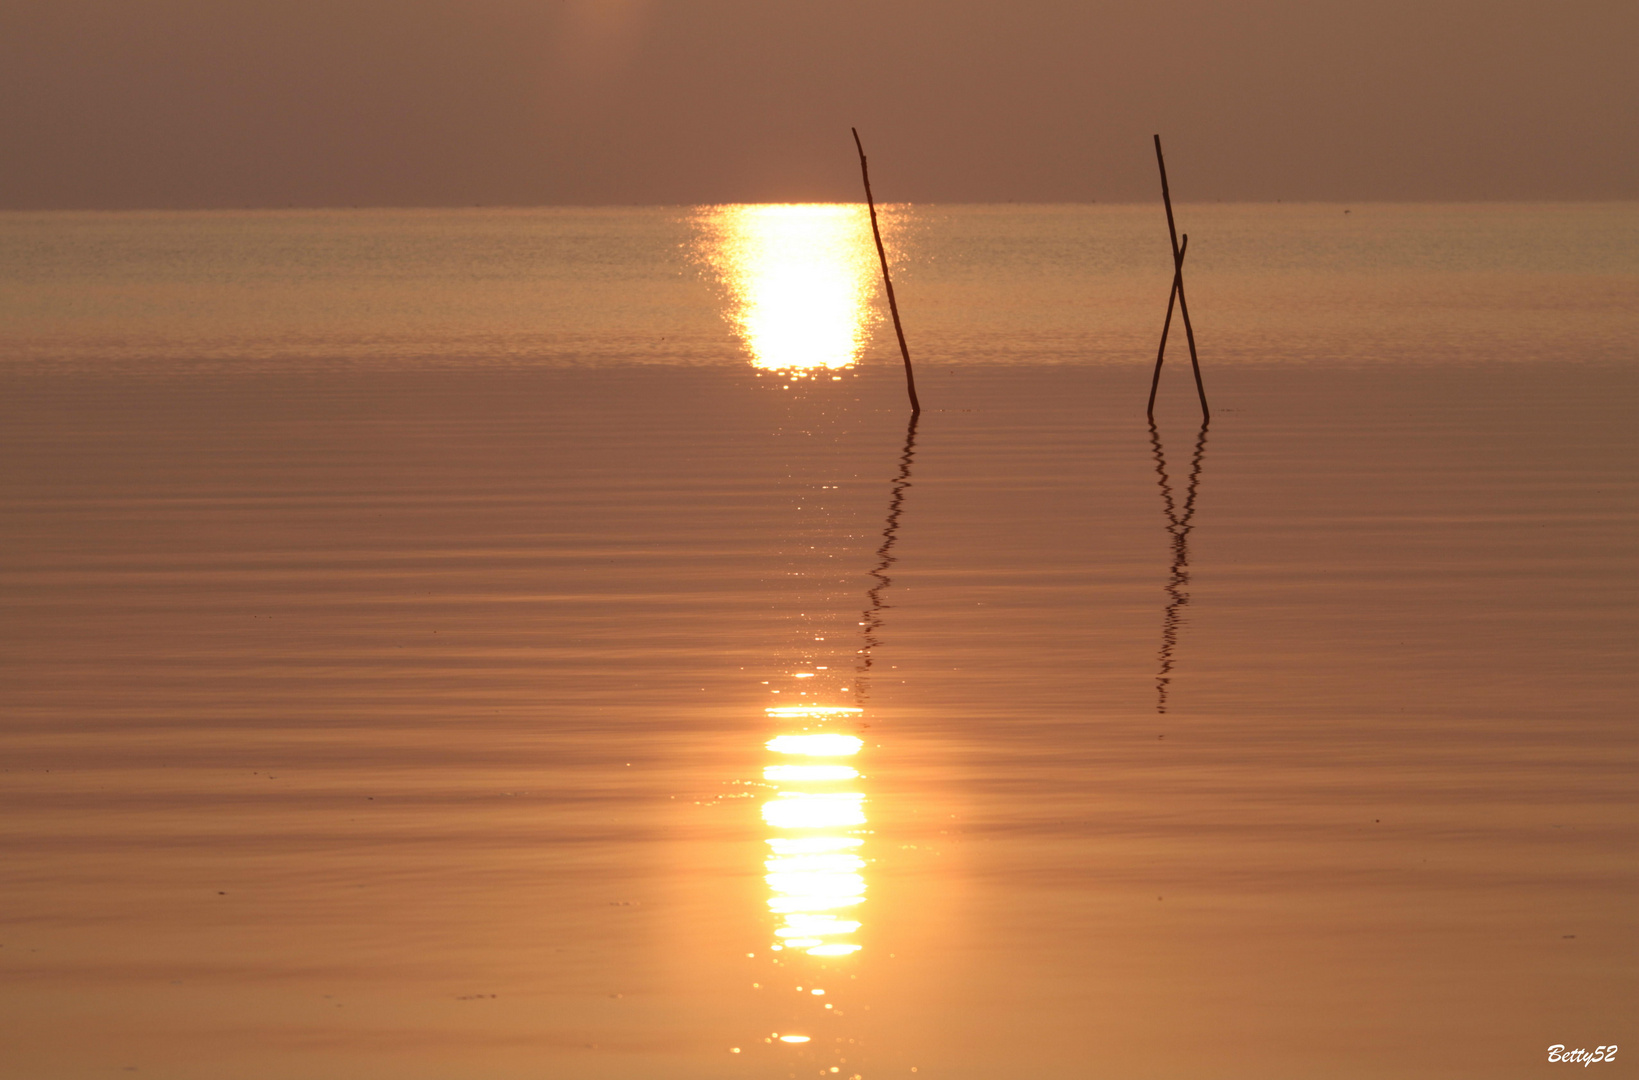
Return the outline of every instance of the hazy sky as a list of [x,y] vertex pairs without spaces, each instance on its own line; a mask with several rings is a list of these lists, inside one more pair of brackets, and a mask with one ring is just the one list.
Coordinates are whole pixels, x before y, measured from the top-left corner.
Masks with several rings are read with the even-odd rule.
[[150,207],[647,203],[857,199],[857,171],[847,127],[861,127],[880,199],[925,201],[1121,201],[1156,197],[1149,134],[1162,132],[1180,199],[1571,199],[1639,197],[1639,4],[1631,0],[1114,0],[0,0],[0,207]]

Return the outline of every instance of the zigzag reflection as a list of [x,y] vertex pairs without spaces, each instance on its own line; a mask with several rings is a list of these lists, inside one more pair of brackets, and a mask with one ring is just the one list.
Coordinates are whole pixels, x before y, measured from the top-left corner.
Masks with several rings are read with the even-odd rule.
[[1189,583],[1187,540],[1191,531],[1207,438],[1208,423],[1203,421],[1193,453],[1182,508],[1177,505],[1167,471],[1165,457],[1158,429],[1152,419],[1150,426],[1152,452],[1155,459],[1172,552],[1170,576],[1165,589],[1169,598],[1163,614],[1161,644],[1158,657],[1157,692],[1157,713],[1167,713],[1167,699],[1183,615],[1182,608],[1190,603],[1189,593],[1184,589]]
[[869,607],[861,613],[862,643],[856,664],[855,685],[856,700],[863,702],[868,695],[873,650],[881,643],[875,632],[885,623],[882,614],[890,605],[885,602],[884,593],[893,584],[886,572],[898,559],[893,553],[904,503],[906,489],[912,486],[911,469],[915,454],[915,440],[919,416],[913,413],[909,420],[898,473],[891,483],[888,512],[882,532],[883,542],[877,550],[878,563],[868,574],[876,582],[867,592]]

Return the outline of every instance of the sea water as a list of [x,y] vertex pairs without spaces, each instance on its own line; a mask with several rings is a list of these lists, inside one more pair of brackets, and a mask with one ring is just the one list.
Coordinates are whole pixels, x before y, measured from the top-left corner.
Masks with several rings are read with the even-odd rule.
[[1637,209],[1631,205],[1369,205],[1181,206],[1186,292],[1212,420],[1203,426],[1181,320],[1173,321],[1153,427],[1144,413],[1173,265],[1160,207],[893,206],[882,217],[923,410],[913,423],[867,218],[859,206],[0,215],[0,636],[0,980],[7,1074],[34,1077],[446,1078],[1526,1076],[1550,1047],[1635,1042],[1634,580]]

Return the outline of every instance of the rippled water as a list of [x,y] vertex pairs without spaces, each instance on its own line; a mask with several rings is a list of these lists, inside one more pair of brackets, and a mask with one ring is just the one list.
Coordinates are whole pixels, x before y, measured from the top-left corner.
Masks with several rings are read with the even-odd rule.
[[[1170,364],[1156,429],[1142,415],[1169,269],[1154,208],[898,208],[889,229],[925,412],[909,431],[891,332],[849,257],[792,259],[769,243],[722,246],[760,210],[8,216],[0,426],[3,726],[0,730],[0,982],[7,1072],[30,1077],[448,1078],[1525,1076],[1551,1045],[1630,1043],[1635,1009],[1633,207],[1189,207],[1191,299],[1215,419],[1201,430],[1184,367]],[[815,335],[759,336],[757,315],[788,303],[806,267],[828,283],[834,336],[807,379],[782,370]],[[860,235],[857,214],[829,212],[830,238]]]

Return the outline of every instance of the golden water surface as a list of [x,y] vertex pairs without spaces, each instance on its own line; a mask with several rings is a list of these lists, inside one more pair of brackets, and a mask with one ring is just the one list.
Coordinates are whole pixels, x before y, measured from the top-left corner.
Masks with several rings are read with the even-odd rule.
[[0,1075],[33,1078],[536,1080],[540,1079],[1529,1077],[1548,1049],[1635,1041],[1634,576],[1633,269],[1599,238],[1632,227],[1632,208],[1189,208],[1191,298],[1214,414],[1202,427],[1185,365],[1169,366],[1154,428],[1142,412],[1168,279],[1164,227],[1133,208],[928,208],[904,245],[900,296],[925,412],[909,425],[860,207],[725,207],[531,215],[117,215],[0,221],[9,353],[0,366],[0,1016]]

